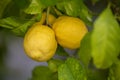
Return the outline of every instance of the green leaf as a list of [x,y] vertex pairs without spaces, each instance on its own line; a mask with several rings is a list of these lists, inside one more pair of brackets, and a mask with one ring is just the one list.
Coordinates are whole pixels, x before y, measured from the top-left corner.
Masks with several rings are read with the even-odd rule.
[[64,48],[59,45],[58,45],[57,49],[56,54],[60,56],[70,56],[68,54],[64,49]]
[[12,30],[11,30],[15,35],[20,36],[24,36],[29,27],[36,21],[34,20],[30,20],[22,24],[16,28]]
[[6,17],[8,18],[1,19],[0,22],[0,26],[4,28],[11,29],[12,29],[20,25],[21,24],[17,22],[20,22],[14,17]]
[[94,29],[92,33],[91,43],[92,45],[92,53],[93,61],[96,67],[99,68],[104,68],[102,69],[110,67],[116,60],[118,55],[120,51],[120,44],[119,46],[120,42],[120,29],[119,25],[113,15],[111,10],[109,9],[111,8],[106,8],[100,15],[96,20],[94,23]]
[[[61,6],[60,7],[62,6],[61,10],[62,9],[64,9],[66,14],[71,16],[75,16],[75,17],[79,15],[78,13],[80,8],[79,5],[76,5],[81,1],[77,0],[71,0],[67,1],[65,0],[64,2],[60,3]],[[59,6],[59,4],[57,5]]]
[[13,17],[9,17],[7,18],[1,19],[0,22],[0,27],[2,27],[8,29],[14,33],[15,35],[20,36],[24,36],[24,35],[29,27],[35,22],[35,18],[33,19],[28,20],[24,20],[19,18]]
[[53,6],[57,3],[62,1],[60,0],[40,0],[42,4],[44,4],[46,6]]
[[46,7],[46,6],[42,4],[40,0],[32,0],[30,4],[25,10],[26,13],[29,14],[37,14],[42,13],[43,9],[47,8]]
[[92,0],[92,2],[93,5],[97,2],[101,0]]
[[[4,18],[12,16],[19,16],[20,14],[20,8],[17,6],[16,5],[14,1],[11,1],[7,6],[4,11],[3,13],[3,17],[1,18]],[[22,16],[23,16],[23,15],[22,14]]]
[[88,68],[90,69],[87,69],[88,80],[107,80],[108,76],[108,70],[105,69],[101,70],[93,68],[92,69]]
[[12,0],[0,0],[0,19],[2,16],[4,11],[7,6],[11,1]]
[[79,61],[74,58],[68,58],[65,62],[65,63],[59,66],[58,71],[58,80],[87,80],[85,71],[83,67],[79,62]]
[[86,6],[83,2],[82,0],[65,0],[62,2],[57,4],[56,7],[61,11],[64,13],[65,13],[70,16],[77,17],[79,17],[87,23],[89,24],[92,20],[91,17],[92,17],[90,13],[89,12],[88,8]]
[[116,63],[111,66],[113,67],[110,67],[109,76],[110,80],[120,80],[120,61],[116,62]]
[[48,65],[49,69],[53,72],[57,72],[58,71],[58,67],[65,61],[58,59],[52,59],[48,61]]
[[82,40],[80,45],[80,49],[78,50],[78,54],[81,62],[82,62],[85,67],[88,67],[89,63],[91,59],[91,32],[88,32]]
[[57,74],[56,73],[52,73],[50,69],[48,67],[44,66],[38,66],[34,68],[32,72],[32,78],[29,80],[57,80]]
[[29,5],[30,4],[30,0],[19,0],[21,1],[17,0],[12,0],[15,2],[16,6],[17,6],[21,9],[23,9]]

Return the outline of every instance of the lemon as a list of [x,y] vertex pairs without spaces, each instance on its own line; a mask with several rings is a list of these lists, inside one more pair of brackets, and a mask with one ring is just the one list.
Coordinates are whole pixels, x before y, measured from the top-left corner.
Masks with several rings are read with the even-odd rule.
[[[50,14],[48,16],[48,24],[52,25],[56,19],[56,17],[54,15]],[[44,11],[42,14],[42,17],[40,21],[40,24],[44,24],[46,20],[47,16],[47,15]]]
[[53,24],[56,19],[56,17],[51,14],[49,14],[48,17],[48,22],[51,26]]
[[24,49],[27,55],[34,60],[39,61],[46,61],[53,57],[54,53],[55,54],[57,46],[57,43],[55,39],[55,35],[53,30],[47,26],[43,25],[39,24],[41,23],[37,23],[33,25],[27,32],[24,38]]
[[66,48],[72,49],[76,49],[80,47],[81,40],[82,40],[85,35],[88,31],[84,22],[78,18],[66,16],[62,16],[57,19],[56,20],[53,25],[52,27],[56,35],[57,42],[62,46]]

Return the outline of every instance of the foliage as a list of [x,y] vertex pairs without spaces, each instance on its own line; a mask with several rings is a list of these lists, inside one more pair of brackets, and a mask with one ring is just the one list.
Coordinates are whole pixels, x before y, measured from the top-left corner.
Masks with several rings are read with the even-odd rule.
[[63,64],[59,66],[58,71],[58,79],[61,80],[87,80],[86,73],[85,72],[85,68],[81,65],[79,61],[73,58],[68,58],[65,62],[64,64],[63,62]]
[[118,60],[116,63],[111,66],[109,71],[109,75],[108,79],[111,80],[120,80],[120,68],[119,70],[120,65],[120,61]]
[[120,49],[119,50],[120,39],[119,35],[120,33],[120,29],[119,25],[113,15],[110,9],[109,8],[109,7],[105,9],[96,20],[94,23],[94,27],[91,38],[92,55],[94,63],[95,64],[97,68],[107,68],[111,66],[115,61],[116,63],[117,56],[119,55]]
[[[0,27],[1,31],[6,30],[11,32],[15,35],[17,36],[24,37],[26,31],[30,28],[32,24],[41,20],[42,13],[46,11],[47,15],[50,13],[54,15],[55,17],[59,17],[61,15],[65,15],[79,18],[83,21],[84,21],[87,26],[91,26],[89,31],[84,37],[82,40],[80,47],[72,56],[68,54],[63,47],[59,45],[56,52],[56,55],[64,57],[65,58],[59,59],[54,58],[48,61],[48,66],[38,66],[33,69],[31,80],[120,80],[120,75],[119,77],[120,71],[119,66],[120,66],[119,62],[120,48],[120,6],[120,0],[107,0],[106,3],[106,7],[99,12],[101,13],[96,14],[88,7],[94,7],[94,8],[104,0],[88,0],[92,3],[88,3],[91,5],[87,5],[87,0],[20,0],[22,1],[16,0],[1,0],[0,3]],[[46,21],[47,23],[47,19],[46,17]],[[105,75],[102,74],[104,73]]]
[[32,73],[33,76],[32,76],[31,80],[57,80],[57,74],[52,72],[48,67],[44,66],[38,66],[36,67],[35,67]]

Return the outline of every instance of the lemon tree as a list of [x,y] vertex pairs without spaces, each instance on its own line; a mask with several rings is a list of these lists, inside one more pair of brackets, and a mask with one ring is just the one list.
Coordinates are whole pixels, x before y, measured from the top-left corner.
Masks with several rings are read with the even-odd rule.
[[36,66],[33,70],[31,75],[30,80],[120,80],[119,76],[120,68],[119,70],[120,63],[119,65],[120,59],[120,36],[119,38],[120,32],[120,0],[108,0],[104,1],[100,0],[19,0],[0,0],[0,30],[7,34],[8,32],[12,34],[23,38],[23,48],[26,55],[33,60],[39,62],[45,62],[49,65],[43,66]]

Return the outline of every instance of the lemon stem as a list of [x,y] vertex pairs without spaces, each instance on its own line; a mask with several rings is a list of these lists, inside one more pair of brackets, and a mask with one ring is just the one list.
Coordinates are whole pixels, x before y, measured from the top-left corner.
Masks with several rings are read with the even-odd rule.
[[58,16],[64,15],[61,13],[61,12],[54,7],[53,8],[54,10]]
[[46,17],[46,25],[49,25],[48,18],[50,11],[50,7],[47,8]]
[[110,8],[112,4],[110,1],[107,6],[107,8]]

